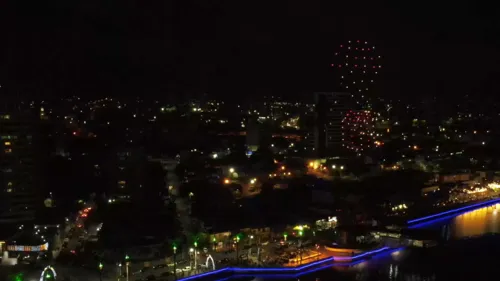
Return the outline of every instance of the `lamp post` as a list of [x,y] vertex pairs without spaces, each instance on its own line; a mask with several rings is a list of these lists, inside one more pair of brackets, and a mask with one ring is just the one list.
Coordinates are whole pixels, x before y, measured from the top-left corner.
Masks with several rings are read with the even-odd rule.
[[249,235],[251,236],[247,237],[251,239],[248,239],[248,244],[249,244],[247,256],[247,260],[250,260],[250,256],[252,255],[252,251],[253,239],[253,235]]
[[122,275],[122,263],[120,263],[122,262],[118,263],[118,279],[119,281]]
[[127,255],[125,255],[125,259],[126,273],[126,281],[129,281],[129,273],[130,257]]
[[177,248],[175,244],[173,246],[173,262],[174,280],[178,279],[177,278],[176,273],[176,254]]
[[103,265],[101,261],[98,266],[99,270],[99,280],[102,281],[102,273]]
[[254,244],[252,244],[254,236],[252,235],[250,235],[249,238],[249,244],[250,244],[249,246],[247,258],[249,260],[251,255],[252,245]]
[[236,237],[236,264],[239,264],[239,244],[240,238],[238,234]]
[[194,266],[196,272],[197,266],[197,248],[198,244],[196,240],[194,243]]
[[303,250],[302,245],[302,240],[303,232],[301,229],[299,232],[299,247],[300,263],[301,266],[302,262],[302,254]]

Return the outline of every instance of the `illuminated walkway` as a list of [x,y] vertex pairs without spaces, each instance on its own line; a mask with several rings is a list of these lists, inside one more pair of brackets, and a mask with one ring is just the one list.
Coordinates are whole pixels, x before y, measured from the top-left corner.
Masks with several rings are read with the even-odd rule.
[[[381,248],[351,256],[341,257],[329,257],[321,260],[297,267],[263,268],[250,268],[230,267],[184,278],[178,280],[187,281],[202,278],[222,280],[237,276],[238,277],[277,277],[278,274],[280,278],[296,278],[302,275],[308,274],[331,267],[334,265],[340,265],[351,266],[369,259],[388,254],[402,250],[402,248],[395,248],[383,247]],[[407,223],[409,228],[424,228],[431,225],[436,225],[441,221],[448,220],[453,217],[462,215],[464,220],[470,217],[484,216],[488,210],[496,214],[497,210],[496,206],[489,208],[483,208],[500,203],[500,198],[491,200],[462,207],[432,215],[410,220]],[[470,235],[472,232],[463,229],[463,232]],[[478,220],[478,224],[484,224],[483,220]],[[481,209],[474,212],[469,212],[477,209]]]

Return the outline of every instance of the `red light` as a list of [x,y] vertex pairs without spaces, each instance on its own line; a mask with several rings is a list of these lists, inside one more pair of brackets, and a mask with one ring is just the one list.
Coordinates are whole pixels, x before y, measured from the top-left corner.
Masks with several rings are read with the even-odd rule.
[[332,67],[334,67],[334,64],[331,64]]
[[75,137],[77,133],[74,131],[73,134]]
[[344,45],[340,45],[340,48],[344,47],[342,46]]
[[71,250],[72,255],[73,254],[76,254],[76,251],[75,250]]

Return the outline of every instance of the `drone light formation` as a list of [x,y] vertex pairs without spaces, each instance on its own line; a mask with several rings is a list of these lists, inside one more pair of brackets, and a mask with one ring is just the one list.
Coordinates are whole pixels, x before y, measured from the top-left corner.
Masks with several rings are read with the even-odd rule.
[[369,44],[367,41],[356,40],[354,41],[349,41],[345,44],[341,44],[338,49],[334,54],[334,61],[331,65],[339,75],[341,87],[347,92],[354,94],[365,93],[370,90],[373,85],[376,76],[382,67],[381,62],[381,56],[377,55],[375,51],[375,46]]
[[372,148],[375,143],[375,138],[376,136],[374,128],[375,118],[370,110],[349,110],[345,115],[342,121],[342,140],[343,146],[347,149],[352,151],[358,154],[362,154],[366,150]]

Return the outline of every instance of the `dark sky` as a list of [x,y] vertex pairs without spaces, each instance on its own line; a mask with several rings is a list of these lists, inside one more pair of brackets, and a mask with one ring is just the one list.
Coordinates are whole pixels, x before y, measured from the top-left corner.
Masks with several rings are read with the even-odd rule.
[[500,14],[492,2],[491,7],[478,4],[462,4],[456,1],[441,4],[403,1],[395,6],[385,6],[375,3],[381,1],[339,1],[291,0],[287,1],[191,0],[170,1],[150,0],[53,0],[49,1],[3,0],[0,5],[0,79],[4,92],[49,95],[83,94],[88,95],[158,95],[208,92],[212,94],[240,97],[273,93],[289,97],[305,96],[315,91],[334,89],[335,74],[329,67],[336,47],[347,40],[367,40],[375,45],[384,60],[383,70],[377,82],[377,94],[394,97],[418,97],[424,95],[436,95],[452,97],[473,93],[488,95],[497,94],[499,90],[500,28]]

